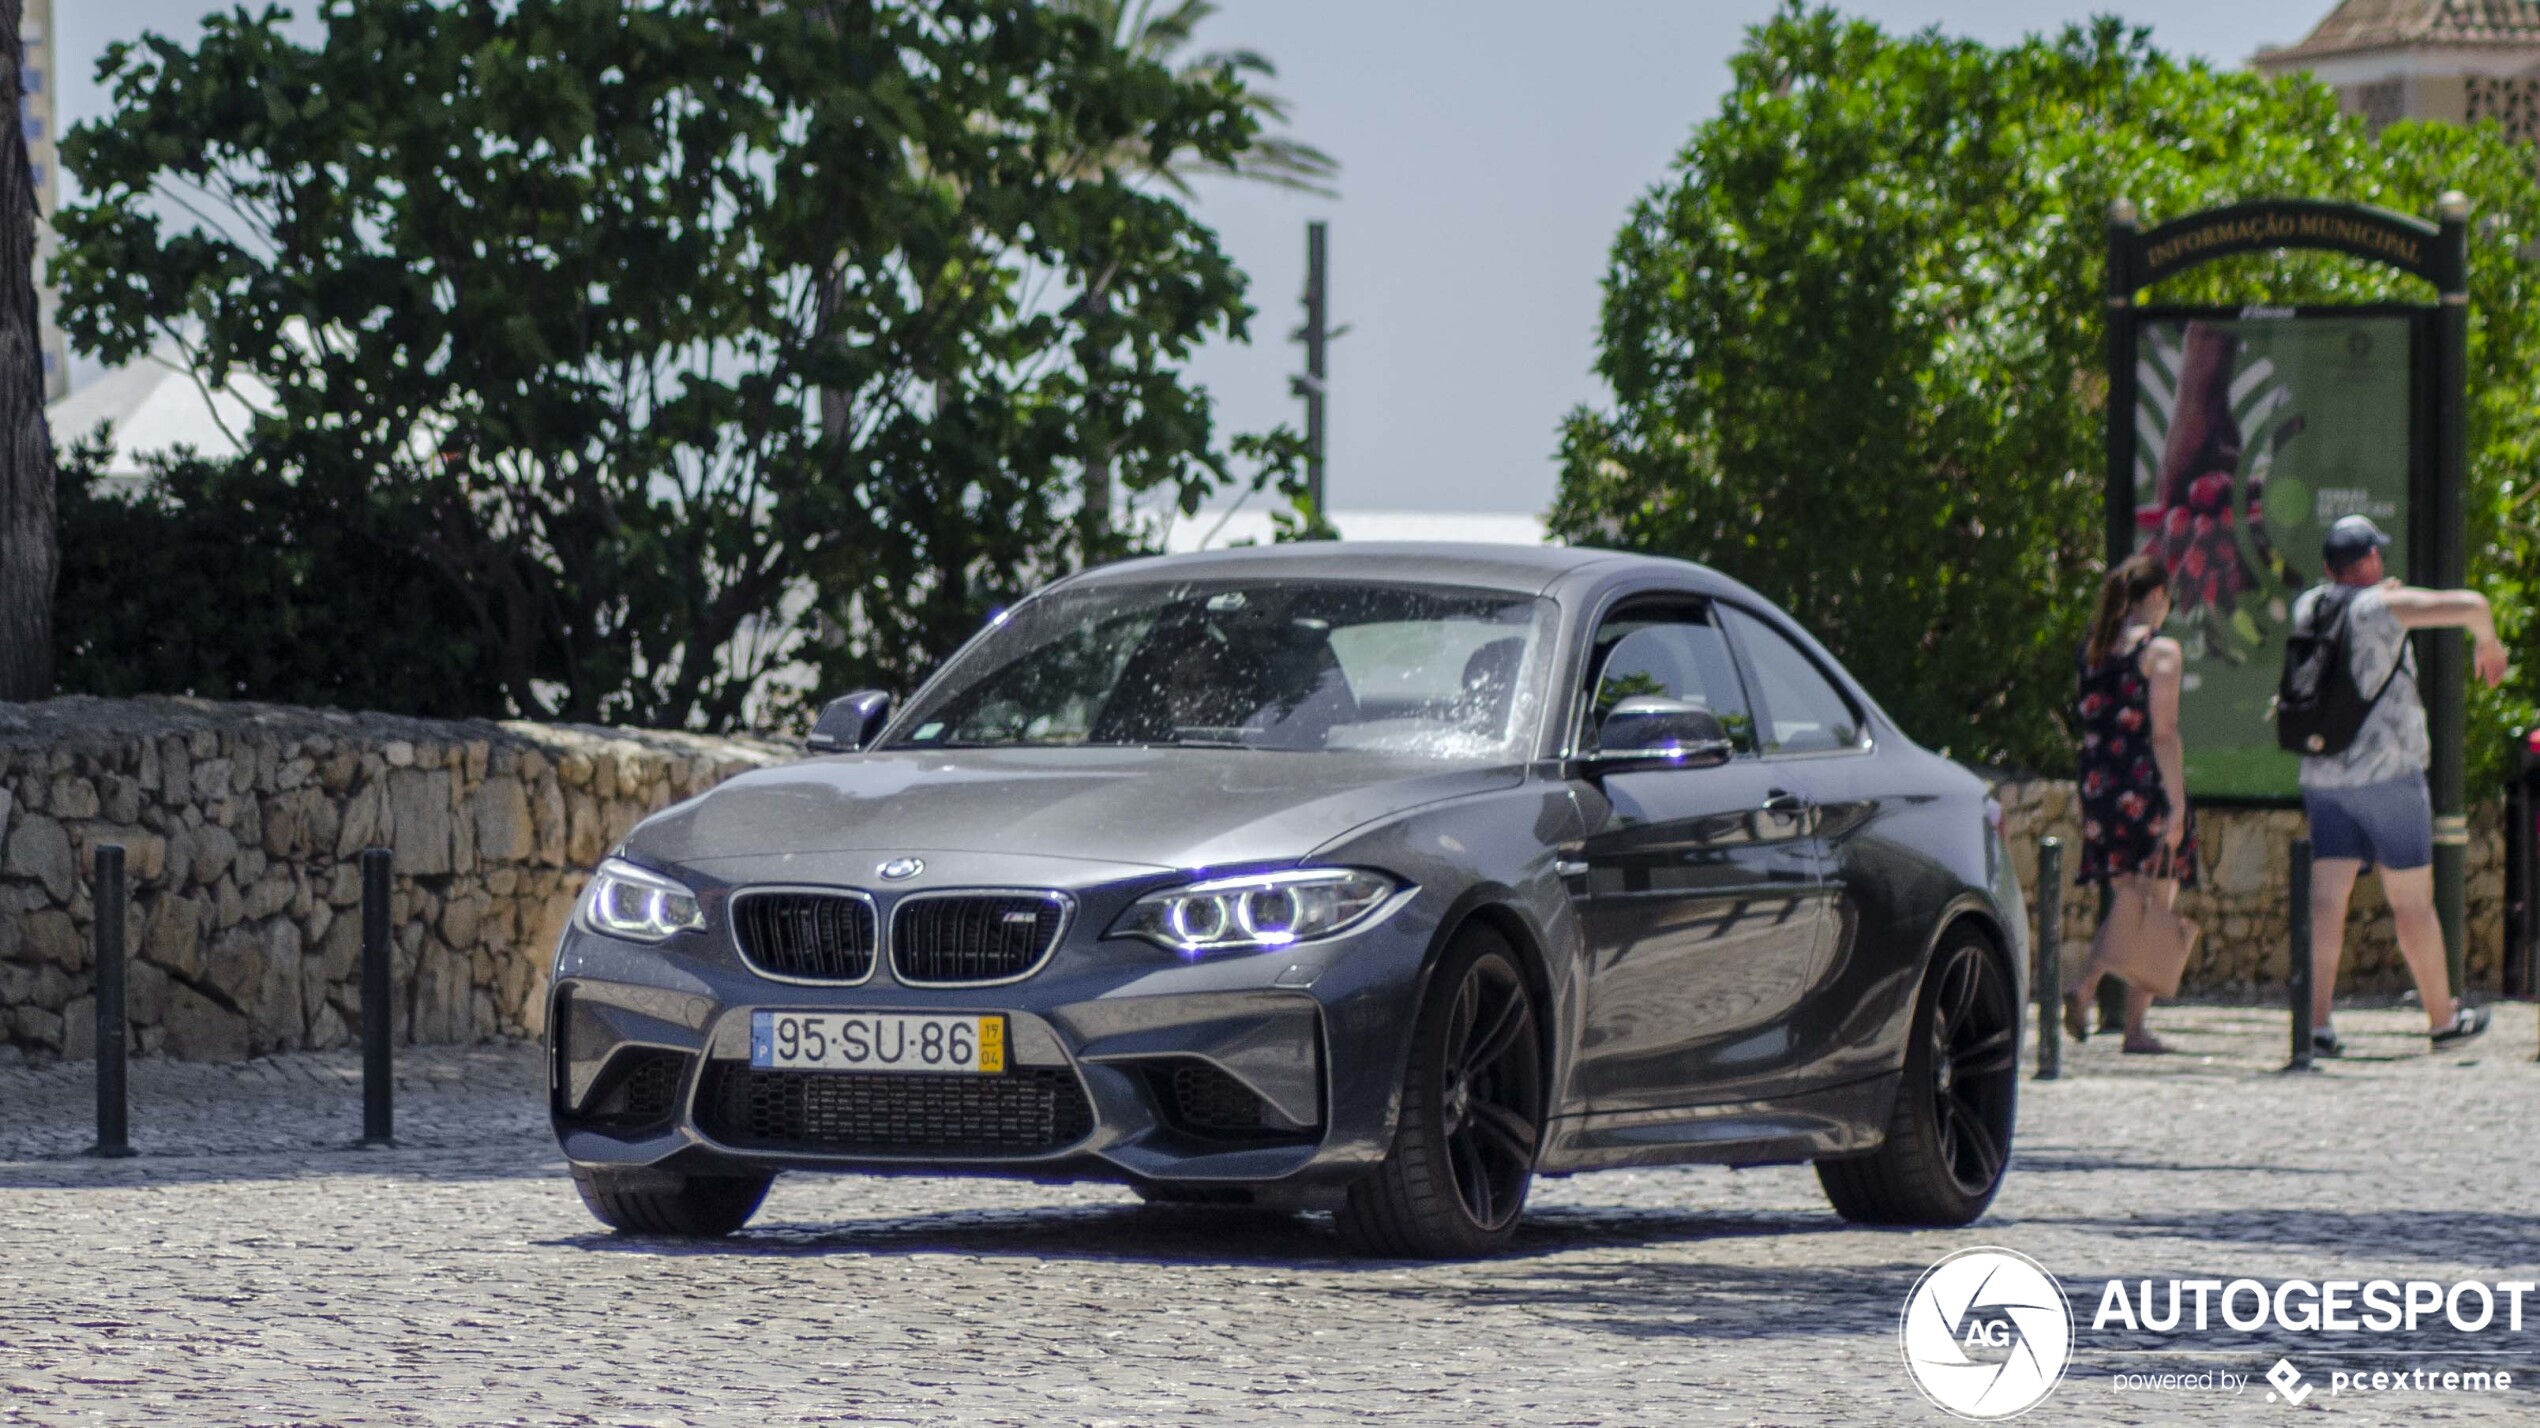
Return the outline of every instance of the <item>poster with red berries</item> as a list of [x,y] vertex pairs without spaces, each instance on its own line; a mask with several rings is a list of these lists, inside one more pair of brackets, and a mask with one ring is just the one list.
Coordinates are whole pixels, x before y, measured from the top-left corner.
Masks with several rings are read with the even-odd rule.
[[2147,314],[2140,330],[2134,507],[2137,546],[2158,553],[2169,572],[2174,609],[2166,632],[2183,643],[2187,660],[2181,716],[2191,797],[2290,798],[2298,795],[2296,759],[2277,748],[2270,715],[2293,599],[2320,576],[2320,541],[2327,527],[2344,514],[2367,514],[2392,536],[2389,570],[2406,576],[2412,466],[2423,464],[2410,352],[2418,321],[2409,312],[2259,310],[2229,314]]

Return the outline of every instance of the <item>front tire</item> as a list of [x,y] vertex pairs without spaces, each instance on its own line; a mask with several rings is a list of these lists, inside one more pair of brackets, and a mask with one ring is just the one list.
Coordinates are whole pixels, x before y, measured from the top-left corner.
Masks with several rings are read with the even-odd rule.
[[1443,956],[1415,1023],[1394,1143],[1384,1162],[1351,1187],[1335,1218],[1344,1240],[1361,1253],[1396,1258],[1472,1258],[1500,1251],[1516,1234],[1539,1146],[1546,1102],[1539,1010],[1513,949],[1495,932],[1478,924],[1461,931]]
[[1872,1154],[1816,1162],[1820,1182],[1835,1210],[1849,1222],[1883,1225],[1951,1227],[1972,1223],[1989,1207],[2007,1169],[2013,1134],[2020,1022],[2016,987],[2000,953],[1973,928],[1954,928],[1936,956],[1916,1007],[1903,1071],[1885,1141]]
[[633,1235],[717,1239],[741,1229],[760,1208],[774,1177],[768,1174],[707,1177],[646,1168],[576,1167],[572,1172],[578,1194],[593,1215],[616,1232]]

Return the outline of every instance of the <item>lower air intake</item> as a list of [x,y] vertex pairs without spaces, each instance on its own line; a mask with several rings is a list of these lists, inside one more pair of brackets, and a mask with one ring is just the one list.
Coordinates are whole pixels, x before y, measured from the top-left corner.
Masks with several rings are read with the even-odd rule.
[[1147,1065],[1150,1086],[1165,1122],[1179,1133],[1207,1140],[1240,1141],[1288,1140],[1311,1137],[1315,1128],[1295,1126],[1240,1080],[1211,1063],[1194,1058],[1177,1058]]
[[654,1125],[668,1120],[676,1107],[677,1093],[690,1057],[682,1053],[654,1048],[632,1048],[619,1051],[602,1070],[582,1114],[587,1118],[620,1130]]
[[1064,1148],[1089,1135],[1095,1125],[1091,1106],[1074,1072],[1065,1068],[1023,1068],[998,1076],[808,1072],[755,1069],[739,1062],[712,1063],[699,1111],[707,1133],[725,1144],[755,1148],[839,1153],[992,1155],[1041,1153]]

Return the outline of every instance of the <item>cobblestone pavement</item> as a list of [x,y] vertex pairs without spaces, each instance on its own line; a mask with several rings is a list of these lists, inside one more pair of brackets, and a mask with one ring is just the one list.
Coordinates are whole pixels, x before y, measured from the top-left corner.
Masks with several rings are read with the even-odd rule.
[[[2167,1008],[2157,1014],[2181,1055],[2123,1058],[2107,1038],[2068,1050],[2066,1080],[2026,1084],[2015,1173],[1990,1217],[1966,1232],[1867,1232],[1842,1226],[1804,1168],[1616,1172],[1542,1184],[1517,1252],[1488,1263],[1429,1265],[1347,1259],[1323,1220],[1142,1207],[1117,1188],[935,1179],[783,1178],[751,1231],[710,1247],[612,1239],[587,1218],[565,1181],[539,1112],[537,1055],[523,1046],[409,1053],[403,1063],[397,1151],[356,1151],[358,1063],[326,1054],[233,1068],[135,1064],[136,1160],[86,1160],[87,1068],[0,1069],[0,1423],[942,1422],[1083,1423],[1942,1423],[1900,1368],[1896,1317],[1919,1272],[1952,1249],[1994,1243],[2030,1253],[2062,1278],[2079,1321],[2078,1356],[2060,1389],[2022,1423],[2263,1421],[2295,1411],[2267,1401],[2263,1372],[2282,1352],[2318,1387],[2303,1409],[2354,1422],[2534,1422],[2536,1393],[2329,1396],[2331,1369],[2504,1368],[2540,1387],[2540,1303],[2524,1333],[2310,1336],[2128,1336],[2089,1328],[2108,1277],[2540,1279],[2540,1089],[2532,1007],[2507,1006],[2483,1045],[2430,1058],[2413,1011],[2341,1013],[2358,1055],[2310,1077],[2280,1076],[2283,1015],[2265,1009]],[[2242,1393],[2118,1390],[2115,1373],[2250,1374]]]

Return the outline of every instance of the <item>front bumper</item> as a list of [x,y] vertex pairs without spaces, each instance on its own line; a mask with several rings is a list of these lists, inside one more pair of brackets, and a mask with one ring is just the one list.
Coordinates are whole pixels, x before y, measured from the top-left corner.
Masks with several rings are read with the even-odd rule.
[[[565,1155],[579,1165],[986,1173],[1312,1191],[1347,1183],[1389,1146],[1421,970],[1437,922],[1418,894],[1362,930],[1303,947],[1188,963],[1142,942],[1101,937],[1125,903],[1173,876],[1067,890],[1081,905],[1066,937],[1040,971],[1004,986],[903,986],[883,958],[868,981],[845,987],[773,980],[752,969],[732,944],[725,920],[656,948],[619,942],[573,924],[559,947],[550,997],[551,1114]],[[750,1070],[750,1016],[760,1009],[1001,1014],[1007,1018],[1009,1071],[999,1077]],[[711,910],[730,886],[698,889]]]

